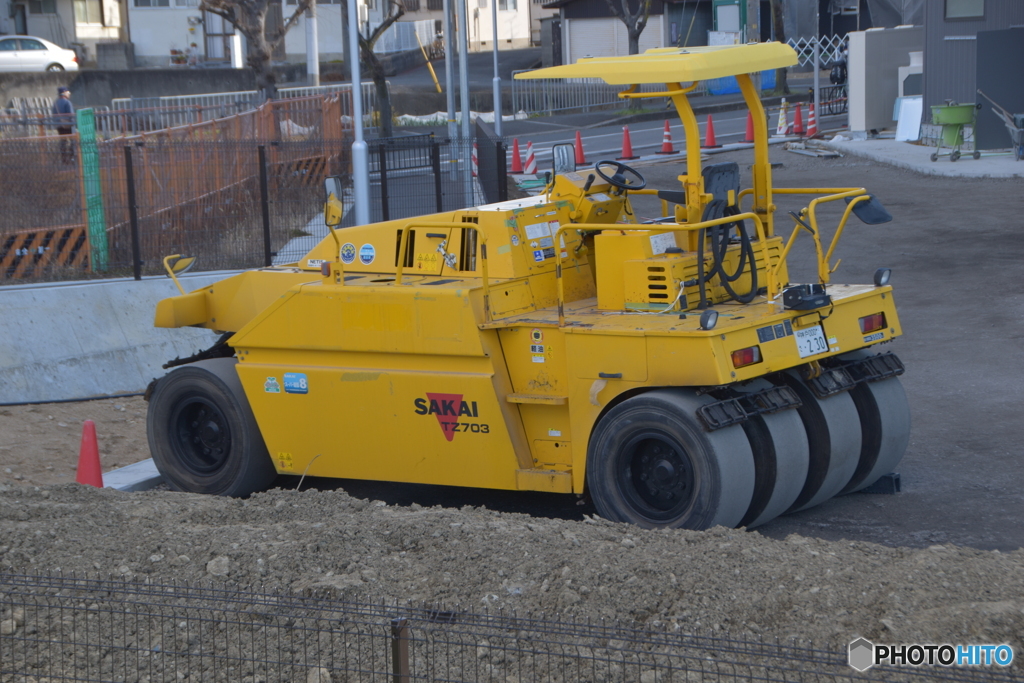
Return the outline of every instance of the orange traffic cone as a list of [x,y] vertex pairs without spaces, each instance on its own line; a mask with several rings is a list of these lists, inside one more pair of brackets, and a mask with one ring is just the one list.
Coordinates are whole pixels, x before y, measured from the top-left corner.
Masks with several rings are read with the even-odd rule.
[[717,144],[714,128],[713,121],[711,114],[708,114],[706,128],[705,143],[702,148],[708,149],[721,147],[722,146]]
[[536,160],[533,149],[532,142],[527,141],[527,148],[525,168],[525,174],[536,174],[537,168]]
[[818,136],[818,131],[815,108],[813,103],[809,103],[808,127],[806,133],[806,137],[811,138]]
[[623,126],[622,156],[618,157],[617,160],[631,160],[639,158],[633,154],[628,126]]
[[577,166],[585,165],[587,164],[580,132],[577,130],[575,140],[575,161]]
[[805,132],[802,116],[801,104],[797,103],[794,119],[793,133],[798,136],[803,136]]
[[510,172],[516,174],[523,174],[523,168],[520,153],[518,139],[514,137],[513,144],[511,166]]
[[676,152],[673,147],[669,123],[666,119],[663,134],[663,142],[661,150],[656,154],[675,154]]
[[103,482],[95,425],[92,420],[86,420],[83,424],[82,434],[76,480],[79,483],[96,487],[103,488]]
[[747,119],[746,126],[745,136],[742,142],[749,143],[754,143],[754,130],[753,125],[752,114],[749,110]]

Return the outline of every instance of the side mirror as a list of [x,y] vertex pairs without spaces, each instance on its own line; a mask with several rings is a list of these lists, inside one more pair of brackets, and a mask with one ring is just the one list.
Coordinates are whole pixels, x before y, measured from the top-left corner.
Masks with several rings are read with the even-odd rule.
[[554,176],[574,172],[577,170],[575,159],[575,148],[573,144],[565,143],[552,146]]
[[325,179],[325,194],[324,217],[325,222],[328,227],[333,228],[340,225],[344,215],[342,182],[340,176],[331,176]]
[[185,256],[178,254],[169,256],[165,260],[165,265],[169,271],[175,275],[184,274],[193,268],[197,261],[197,257]]
[[177,275],[182,274],[188,271],[194,266],[197,261],[197,257],[184,256],[180,254],[168,255],[163,260],[163,264],[169,276],[182,294],[186,293],[180,282],[177,280]]
[[[893,217],[884,207],[878,199],[873,195],[868,195],[869,199],[858,201],[853,207],[852,211],[863,223],[870,225],[876,225],[886,223],[892,221]],[[849,205],[855,197],[848,197],[844,199]]]

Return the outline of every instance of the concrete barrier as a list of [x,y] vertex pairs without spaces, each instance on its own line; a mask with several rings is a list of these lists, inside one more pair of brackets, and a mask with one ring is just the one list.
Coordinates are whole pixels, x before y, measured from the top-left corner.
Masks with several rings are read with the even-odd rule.
[[[151,380],[166,373],[161,366],[170,359],[187,356],[212,345],[218,337],[213,331],[198,328],[160,329],[153,327],[155,304],[161,299],[179,293],[172,281],[164,276],[137,281],[128,279],[43,285],[8,286],[0,288],[0,403],[66,400],[144,391]],[[185,289],[191,291],[225,278],[229,272],[188,274],[180,278]]]

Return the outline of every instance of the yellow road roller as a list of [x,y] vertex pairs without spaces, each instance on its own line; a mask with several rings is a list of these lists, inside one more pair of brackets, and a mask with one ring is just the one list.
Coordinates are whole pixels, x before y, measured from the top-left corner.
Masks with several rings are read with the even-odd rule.
[[[685,127],[686,154],[677,188],[648,189],[640,172],[615,160],[555,175],[541,196],[337,230],[342,216],[340,179],[328,178],[325,217],[331,233],[296,264],[252,270],[159,302],[154,322],[159,327],[200,326],[224,332],[218,344],[153,382],[148,393],[148,437],[155,463],[170,487],[240,497],[264,488],[282,474],[588,495],[602,517],[649,527],[752,527],[870,485],[894,469],[908,444],[910,420],[899,358],[878,348],[902,333],[886,269],[878,270],[871,284],[832,284],[837,243],[851,216],[873,225],[892,218],[865,188],[773,188],[765,114],[749,72],[795,65],[798,57],[787,45],[768,43],[735,46],[660,49],[626,57],[594,58],[516,76],[520,78],[595,78],[624,86],[621,98],[670,98]],[[743,188],[737,163],[702,164],[698,128],[688,97],[702,81],[734,75],[752,115],[754,135],[751,185]],[[815,248],[816,282],[791,283],[786,263],[795,241],[804,232]],[[775,195],[806,195],[807,205],[776,229]],[[661,199],[662,217],[640,224],[629,202],[645,193]],[[817,209],[833,202],[837,208],[832,240],[824,239]]]

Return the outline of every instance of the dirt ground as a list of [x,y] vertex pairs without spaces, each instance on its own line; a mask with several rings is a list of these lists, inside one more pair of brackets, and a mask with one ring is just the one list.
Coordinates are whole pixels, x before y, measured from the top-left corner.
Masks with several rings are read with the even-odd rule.
[[[1024,480],[1021,370],[1024,304],[1020,281],[1024,244],[1018,235],[1024,203],[1019,180],[933,178],[852,158],[821,161],[773,149],[776,186],[864,186],[874,191],[896,219],[880,227],[851,223],[838,249],[837,282],[869,282],[876,267],[890,266],[905,336],[889,346],[908,366],[903,378],[914,418],[910,447],[900,467],[904,492],[894,495],[852,494],[774,521],[754,532],[715,529],[707,532],[648,531],[595,519],[591,507],[572,498],[346,482],[309,482],[325,490],[269,492],[242,502],[160,491],[126,494],[59,484],[72,480],[83,418],[96,420],[104,469],[147,457],[142,399],[0,408],[0,568],[7,570],[75,570],[166,579],[200,579],[290,591],[318,585],[354,599],[396,598],[471,606],[502,605],[524,610],[677,624],[684,629],[799,636],[841,644],[858,635],[887,642],[1024,642]],[[791,257],[791,281],[814,281],[806,237]],[[673,187],[679,167],[661,163],[640,168],[652,186]],[[712,161],[739,160],[747,185],[749,153],[717,155]],[[797,205],[777,195],[781,216]],[[278,484],[293,490],[298,482],[282,478]]]
[[80,402],[0,407],[0,483],[42,486],[74,481],[82,436],[82,426],[85,419],[95,422],[102,469],[108,471],[149,457],[145,423],[146,405],[141,396]]

